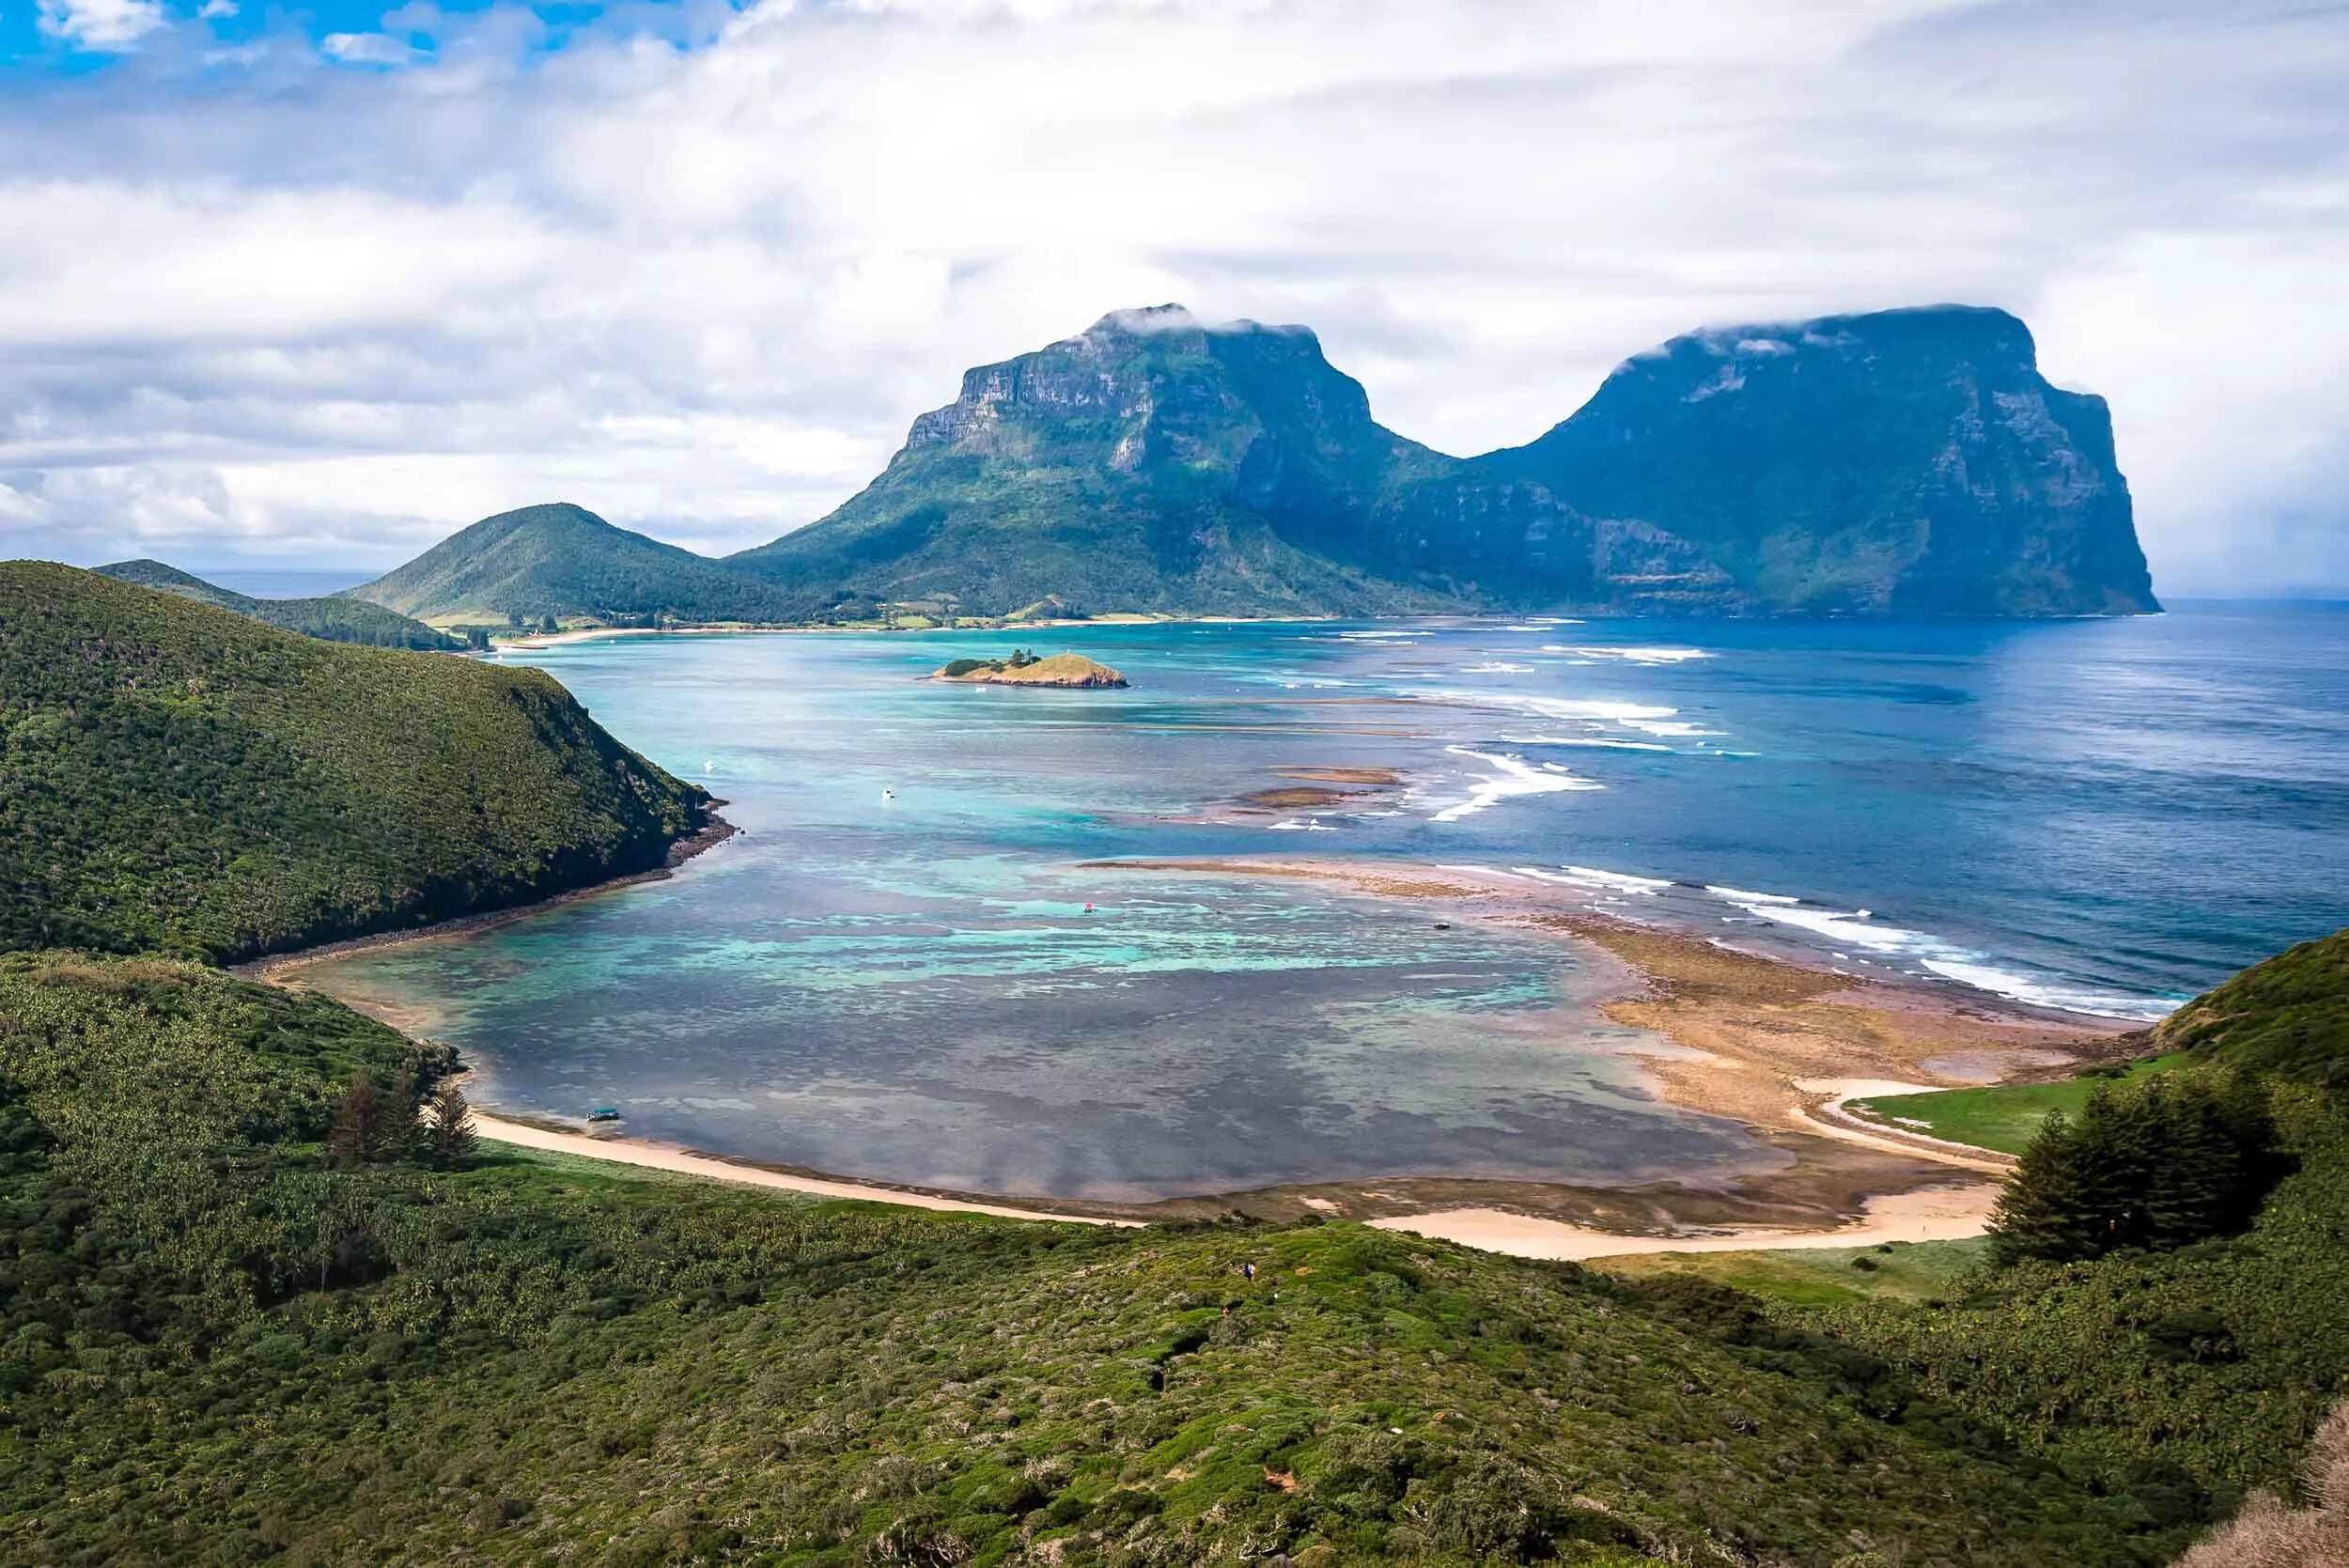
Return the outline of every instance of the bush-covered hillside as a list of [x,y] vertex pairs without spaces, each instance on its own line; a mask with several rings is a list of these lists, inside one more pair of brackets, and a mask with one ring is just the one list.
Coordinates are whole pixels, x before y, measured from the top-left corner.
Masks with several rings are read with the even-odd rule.
[[[1856,1307],[1804,1318],[1884,1357],[1936,1397],[2039,1451],[2145,1470],[2170,1467],[2217,1500],[2251,1486],[2286,1488],[2298,1454],[2330,1405],[2349,1392],[2349,1110],[2339,1095],[2349,1056],[2349,933],[2305,944],[2247,971],[2183,1009],[2156,1033],[2160,1048],[2189,1050],[2192,1063],[2138,1088],[2186,1085],[2195,1075],[2252,1070],[2274,1075],[2270,1104],[2285,1154],[2298,1168],[2277,1187],[2249,1230],[2170,1250],[2123,1250],[2084,1263],[2025,1262],[1977,1275],[1939,1308]],[[2092,1188],[2112,1175],[2091,1171]]]
[[2337,1099],[2349,1103],[2349,929],[2294,948],[2246,970],[2171,1015],[2155,1032],[2162,1046],[2268,1072],[2320,1088]]
[[61,945],[231,959],[512,903],[661,863],[670,844],[699,825],[707,797],[619,745],[549,676],[434,655],[338,646],[262,625],[238,614],[61,566],[0,565],[0,949]]
[[460,1173],[330,1162],[319,1146],[335,1092],[357,1069],[412,1098],[421,1067],[406,1041],[337,1007],[166,962],[39,954],[0,958],[0,1559],[61,1563],[546,1561],[889,1563],[1297,1561],[2032,1565],[2154,1562],[2186,1535],[2153,1523],[2162,1505],[2090,1470],[2070,1476],[1911,1400],[1863,1356],[1767,1325],[1728,1293],[1641,1287],[1352,1226],[1127,1232],[920,1214],[500,1161]]
[[97,567],[100,574],[205,602],[273,625],[325,640],[370,646],[454,651],[465,646],[461,641],[380,605],[343,598],[265,599],[236,593],[156,560],[137,559]]

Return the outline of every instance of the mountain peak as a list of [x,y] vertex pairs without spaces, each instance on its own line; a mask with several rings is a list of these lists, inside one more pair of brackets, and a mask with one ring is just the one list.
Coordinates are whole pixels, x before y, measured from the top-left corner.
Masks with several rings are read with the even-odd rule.
[[1210,330],[1186,306],[1175,302],[1154,305],[1115,309],[1104,315],[1081,335],[1088,337],[1112,334],[1144,335],[1168,332]]

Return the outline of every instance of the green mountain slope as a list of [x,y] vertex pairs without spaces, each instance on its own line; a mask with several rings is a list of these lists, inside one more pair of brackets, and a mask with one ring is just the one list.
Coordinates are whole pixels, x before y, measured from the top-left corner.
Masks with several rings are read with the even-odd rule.
[[1310,331],[1241,323],[1210,331],[1176,305],[1113,313],[1081,334],[1009,362],[969,371],[957,402],[922,416],[883,474],[825,520],[729,560],[791,589],[806,613],[840,601],[953,596],[968,613],[1005,613],[1054,595],[1078,613],[1372,613],[1446,608],[1445,592],[1381,580],[1316,547],[1312,529],[1284,525],[1336,505],[1357,515],[1400,475],[1451,462],[1373,423],[1361,386],[1328,365]]
[[558,504],[526,507],[483,519],[377,581],[347,591],[344,595],[418,617],[503,621],[509,616],[673,617],[690,622],[777,620],[788,614],[790,601],[770,585],[694,553],[622,529],[576,505]]
[[1360,613],[1424,609],[1554,608],[1620,613],[2025,614],[2137,612],[2155,608],[2102,402],[2050,387],[2038,374],[2029,332],[2004,312],[1949,307],[1694,334],[1626,363],[1575,416],[1532,445],[1463,461],[1431,451],[1376,424],[1361,384],[1329,365],[1310,331],[1244,322],[1210,328],[1172,305],[1110,315],[1078,336],[966,375],[957,402],[920,417],[886,472],[830,517],[731,561],[788,589],[804,613],[844,601],[954,596],[965,610],[1002,613],[1053,594],[1083,610]]
[[1719,1301],[1348,1225],[1115,1231],[878,1209],[501,1159],[455,1174],[398,1162],[335,1166],[319,1150],[338,1091],[356,1071],[412,1099],[421,1068],[405,1041],[337,1006],[154,960],[0,956],[0,1557],[24,1561],[1050,1563],[1440,1562],[2065,1565],[2149,1563],[2184,1538],[2101,1472],[2066,1473],[1934,1413],[1828,1341],[1760,1329]]
[[[1722,602],[1800,612],[2028,615],[2151,612],[2156,607],[2102,399],[2055,389],[2039,375],[2030,331],[2005,311],[1943,306],[1690,334],[1625,363],[1578,413],[1529,446],[1479,459],[1479,473],[1544,485],[1590,530],[1635,534],[1653,529],[1688,542],[1724,581],[1697,588]],[[1527,569],[1573,588],[1580,562],[1561,562],[1553,556]]]
[[436,655],[339,646],[262,625],[240,614],[56,565],[0,565],[0,948],[56,945],[164,952],[224,960],[507,904],[661,863],[669,845],[699,825],[706,797],[614,741],[548,676]]
[[161,562],[143,558],[99,567],[95,571],[117,580],[176,594],[324,640],[372,646],[449,651],[465,645],[455,638],[380,605],[341,598],[262,599],[233,592]]

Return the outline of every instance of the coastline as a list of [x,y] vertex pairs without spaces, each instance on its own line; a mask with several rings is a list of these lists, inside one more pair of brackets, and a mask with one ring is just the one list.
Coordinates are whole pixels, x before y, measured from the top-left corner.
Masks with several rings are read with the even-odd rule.
[[2125,1056],[2141,1025],[1918,985],[1861,978],[1704,938],[1572,908],[1543,891],[1455,868],[1292,857],[1089,862],[1101,869],[1323,880],[1381,901],[1424,904],[1449,920],[1478,920],[1547,933],[1621,972],[1624,982],[1599,1011],[1656,1043],[1630,1048],[1657,1097],[1685,1110],[1736,1121],[1795,1156],[1792,1168],[1746,1179],[1725,1192],[1648,1189],[1645,1214],[1606,1214],[1604,1226],[1566,1218],[1533,1191],[1487,1203],[1464,1190],[1451,1203],[1420,1203],[1418,1212],[1364,1216],[1371,1223],[1533,1257],[1597,1257],[1641,1252],[1830,1247],[1979,1235],[2012,1157],[1866,1121],[1843,1110],[1845,1100],[1871,1095],[2051,1078]]
[[[1841,1110],[1848,1097],[2010,1080],[2117,1057],[2136,1026],[1841,974],[1692,936],[1563,907],[1537,892],[1446,869],[1372,862],[1253,858],[1086,862],[1125,871],[1329,880],[1366,897],[1436,905],[1447,918],[1486,921],[1544,932],[1621,976],[1600,1011],[1657,1044],[1629,1048],[1657,1097],[1686,1110],[1740,1122],[1787,1163],[1714,1185],[1647,1183],[1622,1188],[1417,1176],[1308,1184],[1135,1204],[1040,1202],[910,1188],[756,1164],[624,1136],[602,1137],[475,1108],[484,1139],[624,1165],[798,1193],[1013,1219],[1128,1224],[1232,1217],[1349,1219],[1528,1258],[1578,1259],[1677,1252],[1846,1247],[1979,1235],[2011,1159],[1862,1121]],[[674,846],[669,864],[522,906],[258,960],[237,972],[288,983],[302,966],[354,950],[445,936],[521,918],[570,900],[663,877],[735,831],[713,814],[710,827]]]
[[1373,1226],[1524,1258],[1579,1262],[1653,1254],[1830,1249],[1971,1238],[1982,1234],[2000,1188],[1992,1183],[1869,1197],[1859,1216],[1842,1227],[1825,1230],[1791,1230],[1754,1226],[1660,1237],[1632,1236],[1501,1209],[1467,1207],[1369,1220]]
[[1005,1219],[1138,1228],[1144,1221],[1107,1215],[1057,1211],[927,1191],[817,1176],[701,1154],[679,1146],[622,1136],[599,1138],[497,1116],[475,1108],[473,1118],[478,1137],[485,1141],[544,1152],[553,1152],[697,1178],[791,1192],[815,1198],[868,1201],[941,1212],[975,1214]]
[[532,651],[578,643],[630,636],[728,635],[914,635],[931,633],[1015,631],[1107,627],[1174,625],[1257,625],[1316,624],[1340,619],[1334,616],[1256,617],[1221,615],[1186,616],[1135,614],[1089,618],[1051,618],[1016,621],[991,627],[926,626],[915,628],[889,628],[807,623],[795,625],[742,624],[714,624],[656,628],[596,628],[551,633],[532,633],[493,644],[488,652],[506,650]]
[[257,958],[227,967],[226,971],[242,978],[275,983],[302,968],[334,957],[444,938],[494,927],[591,896],[671,878],[683,864],[739,833],[740,830],[717,813],[727,801],[712,798],[702,828],[670,844],[661,865],[566,890],[530,902],[451,917],[410,929],[374,933]]

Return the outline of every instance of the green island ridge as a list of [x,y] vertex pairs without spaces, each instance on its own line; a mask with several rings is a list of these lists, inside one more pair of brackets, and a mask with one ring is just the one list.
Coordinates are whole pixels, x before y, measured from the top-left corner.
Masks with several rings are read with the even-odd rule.
[[1952,305],[1701,330],[1633,356],[1579,411],[1531,443],[1460,459],[1377,425],[1361,384],[1330,365],[1305,327],[1202,322],[1177,304],[1112,312],[1078,335],[965,374],[957,400],[919,417],[882,474],[828,516],[718,562],[646,538],[569,505],[537,505],[483,520],[350,596],[446,627],[479,623],[927,625],[1123,615],[1283,617],[1548,611],[1636,615],[2032,616],[2140,613],[2158,610],[2103,401],[2047,383],[2025,323],[2000,310]]
[[1081,654],[1069,653],[1037,656],[1018,649],[1002,660],[958,659],[940,668],[930,678],[957,683],[1078,689],[1109,689],[1128,687],[1129,681],[1118,671]]
[[[1724,1253],[1596,1267],[1517,1260],[1351,1223],[1075,1226],[816,1201],[424,1136],[416,1106],[445,1104],[449,1056],[319,997],[236,979],[200,963],[430,912],[655,859],[707,802],[610,739],[547,677],[440,656],[337,647],[69,567],[0,567],[0,1558],[58,1563],[550,1561],[858,1564],[1517,1563],[1872,1568],[2162,1564],[2229,1516],[2255,1486],[2291,1491],[2303,1449],[2349,1384],[2349,932],[2292,950],[2189,1004],[2149,1045],[2184,1062],[2098,1094],[2032,1141],[1989,1243],[1922,1244],[1785,1265]],[[2175,1153],[2156,1204],[2129,1185],[2151,1148]]]
[[153,559],[135,559],[95,567],[96,572],[117,580],[175,594],[323,640],[371,646],[452,651],[463,648],[462,641],[381,605],[344,597],[264,599],[236,593]]
[[56,565],[0,564],[0,947],[64,946],[228,961],[484,911],[663,865],[672,845],[708,826],[709,799],[616,742],[550,676],[455,657],[328,644],[183,597]]

